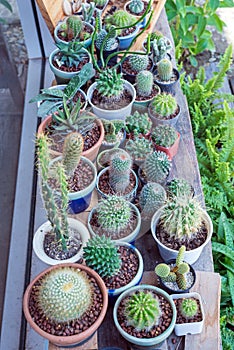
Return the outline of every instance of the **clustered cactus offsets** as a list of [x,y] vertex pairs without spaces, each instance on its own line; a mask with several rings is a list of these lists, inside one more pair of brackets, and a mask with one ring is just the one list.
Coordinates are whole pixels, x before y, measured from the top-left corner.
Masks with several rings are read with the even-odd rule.
[[143,161],[147,155],[153,152],[153,147],[152,143],[148,139],[137,137],[136,136],[133,140],[131,139],[128,140],[126,144],[125,148],[127,151],[135,161]]
[[149,117],[148,113],[141,113],[137,111],[134,112],[134,113],[126,117],[126,123],[125,128],[127,133],[132,133],[135,135],[141,134],[146,135],[151,131],[152,125],[152,121]]
[[170,116],[172,116],[175,114],[178,107],[176,99],[171,94],[163,93],[159,94],[153,98],[152,102],[151,102],[149,107],[153,114],[157,116],[158,119],[170,119]]
[[109,182],[111,187],[115,192],[117,194],[123,194],[128,186],[130,182],[130,175],[132,164],[132,160],[130,155],[126,152],[121,151],[113,154],[112,155],[110,160],[109,175]]
[[175,128],[169,125],[160,125],[156,127],[155,127],[153,131],[151,136],[154,143],[157,145],[168,148],[169,147],[170,147],[174,144],[178,137],[178,136],[177,132]]
[[152,182],[163,183],[166,179],[169,174],[172,164],[168,157],[165,153],[160,151],[157,151],[152,153],[147,156],[143,166],[143,170],[145,175],[148,182]]
[[99,77],[96,79],[98,92],[104,96],[111,98],[110,97],[120,98],[122,93],[124,89],[124,83],[121,74],[119,73],[114,69],[105,69],[99,73]]
[[149,182],[143,187],[139,197],[139,202],[141,209],[141,215],[142,219],[150,219],[155,212],[165,203],[166,199],[166,192],[164,188],[159,184],[157,183]]

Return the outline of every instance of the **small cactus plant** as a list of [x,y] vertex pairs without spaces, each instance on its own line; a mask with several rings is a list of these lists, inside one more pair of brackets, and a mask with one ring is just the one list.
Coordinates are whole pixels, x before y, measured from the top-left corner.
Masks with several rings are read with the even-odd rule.
[[[116,27],[124,27],[133,25],[133,24],[135,21],[135,17],[124,10],[118,10],[113,13],[113,14],[106,17],[104,21],[105,21],[106,25],[106,29],[109,31],[110,26],[114,25]],[[117,35],[121,35],[122,30],[118,30],[117,33]]]
[[119,152],[117,152],[113,154],[110,161],[109,176],[109,181],[110,185],[116,193],[123,194],[128,186],[130,181],[130,175],[132,164],[132,160],[130,156],[127,152],[123,152],[122,150]]
[[152,52],[152,58],[154,63],[156,64],[166,57],[167,53],[172,49],[172,47],[171,43],[168,38],[162,37],[155,38],[151,33],[150,45]]
[[81,31],[83,27],[83,25],[82,21],[80,17],[75,15],[74,15],[67,17],[66,23],[63,23],[61,26],[62,32],[62,36],[66,37],[69,41],[74,40],[78,38]]
[[150,109],[154,115],[156,115],[158,119],[169,119],[170,117],[171,116],[175,114],[177,109],[178,108],[176,99],[171,94],[163,93],[156,96],[155,96],[150,104]]
[[181,194],[186,196],[190,196],[191,194],[191,186],[185,179],[181,178],[175,178],[171,180],[167,186],[167,191],[168,189],[169,196],[177,196],[177,194]]
[[145,135],[149,133],[152,127],[152,122],[148,115],[148,113],[141,113],[137,111],[136,111],[131,115],[127,116],[125,121],[126,123],[126,132],[130,134],[131,133],[133,133],[135,135],[141,134]]
[[81,51],[82,49],[82,44],[78,42],[75,42],[71,41],[67,43],[60,42],[56,43],[57,48],[58,47],[59,51],[58,53],[54,55],[53,59],[56,63],[58,67],[64,66],[68,68],[68,69],[72,68],[76,68],[77,69],[80,63],[80,62],[84,61],[85,58],[87,58],[87,54]]
[[149,154],[153,152],[153,147],[152,142],[144,138],[136,137],[133,140],[131,139],[128,140],[125,147],[126,151],[130,154],[133,159],[137,161],[138,160],[143,160]]
[[128,300],[126,302],[124,307],[124,311],[127,323],[127,325],[133,326],[137,331],[146,330],[150,330],[154,326],[158,324],[159,318],[161,315],[161,311],[158,300],[156,296],[154,296],[152,292],[142,290],[129,296]]
[[87,266],[93,269],[102,277],[110,277],[115,275],[119,270],[121,266],[121,259],[118,253],[118,248],[110,238],[105,236],[100,236],[96,235],[88,240],[87,244],[84,248],[84,258]]
[[105,29],[101,29],[101,30],[97,35],[95,43],[97,48],[100,50],[102,43],[104,42],[103,46],[104,44],[103,50],[109,51],[113,49],[113,46],[114,48],[117,42],[116,39],[116,35],[115,31],[110,31],[109,35],[108,33]]
[[109,97],[109,98],[114,96],[120,98],[121,95],[124,89],[124,85],[121,74],[119,73],[114,69],[106,69],[102,71],[101,71],[98,78],[96,79],[98,92],[104,96]]
[[143,219],[150,219],[155,212],[165,203],[166,199],[166,192],[163,187],[159,184],[157,183],[149,182],[143,187],[139,197],[139,203],[142,210],[141,211],[141,215]]
[[73,320],[79,319],[83,314],[89,310],[92,302],[92,295],[93,291],[88,278],[84,272],[72,267],[60,267],[47,273],[42,279],[37,291],[38,304],[41,311],[47,318],[56,322],[63,322],[67,323]]
[[173,69],[171,61],[166,58],[160,60],[157,66],[158,74],[159,77],[161,81],[165,82],[170,80],[172,76],[173,70]]
[[175,142],[178,136],[175,128],[169,125],[160,125],[156,127],[155,127],[152,133],[152,139],[155,144],[160,146],[168,148],[172,146]]
[[77,132],[75,132],[68,134],[65,138],[63,148],[63,155],[62,162],[67,176],[71,176],[75,173],[74,172],[80,161],[80,159],[83,149],[83,145],[84,143],[82,135]]
[[129,4],[129,10],[133,13],[137,15],[137,14],[141,13],[144,9],[144,2],[141,0],[131,0],[131,2]]
[[129,56],[129,63],[132,69],[136,71],[137,72],[139,72],[146,69],[149,63],[149,60],[148,55],[144,54],[134,54]]
[[136,77],[136,89],[139,95],[142,96],[150,96],[153,86],[153,73],[149,71],[145,70],[143,70],[139,72]]
[[180,304],[180,309],[181,315],[187,319],[189,319],[193,317],[197,314],[198,310],[199,310],[197,300],[193,298],[184,298]]
[[148,155],[145,160],[143,167],[144,172],[146,176],[147,181],[152,182],[163,183],[166,179],[169,174],[171,167],[171,161],[170,161],[165,153],[160,151],[156,151]]

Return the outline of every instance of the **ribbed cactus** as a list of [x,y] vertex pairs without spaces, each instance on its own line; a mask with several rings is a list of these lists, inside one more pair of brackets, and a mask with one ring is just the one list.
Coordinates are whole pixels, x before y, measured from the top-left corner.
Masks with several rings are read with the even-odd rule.
[[97,88],[98,92],[104,96],[109,97],[116,96],[114,97],[120,96],[124,89],[124,85],[121,74],[117,73],[116,69],[106,69],[101,72],[100,72],[99,76],[96,80],[97,84]]
[[129,139],[126,144],[125,148],[126,150],[131,156],[134,160],[143,160],[149,154],[153,152],[153,147],[152,143],[148,139],[137,137],[133,138],[135,139]]
[[131,1],[128,7],[129,7],[129,10],[133,13],[137,15],[137,14],[142,12],[144,9],[144,2],[141,0],[131,0]]
[[75,16],[69,16],[66,21],[67,29],[67,36],[68,40],[72,40],[77,38],[79,35],[82,29],[83,25],[81,18],[79,16]]
[[82,135],[77,132],[74,132],[67,135],[64,141],[63,150],[62,162],[67,176],[71,176],[75,173],[74,172],[80,161],[81,153],[82,155],[83,147],[84,143]]
[[119,194],[123,194],[129,184],[130,180],[130,175],[132,164],[132,160],[130,156],[127,152],[123,152],[122,149],[119,153],[115,153],[111,156],[109,172],[109,181],[110,185],[115,192]]
[[149,331],[152,327],[158,324],[159,318],[161,314],[161,311],[157,297],[153,295],[153,293],[146,291],[140,291],[131,295],[130,295],[128,299],[125,304],[124,310],[125,318],[126,316],[127,325],[133,326],[135,329],[140,331],[145,329]]
[[148,182],[152,182],[163,183],[166,179],[169,174],[171,167],[171,161],[170,161],[165,153],[160,151],[156,151],[147,156],[145,161],[144,164],[143,169],[146,176]]
[[96,6],[101,8],[102,7],[105,5],[106,1],[107,0],[94,0],[94,2]]
[[88,278],[85,273],[76,268],[68,267],[58,267],[45,275],[41,281],[41,283],[38,287],[37,295],[40,312],[46,316],[47,318],[56,322],[63,322],[67,323],[73,320],[79,319],[83,314],[89,310],[92,302],[92,295],[93,291]]
[[149,71],[145,70],[143,70],[139,72],[136,77],[136,89],[139,95],[142,96],[148,96],[151,94],[153,86],[153,73]]
[[98,224],[104,229],[109,231],[111,237],[114,233],[118,233],[120,230],[124,230],[128,225],[131,220],[131,208],[129,202],[122,197],[116,196],[108,196],[107,198],[102,200],[98,205],[96,209],[98,217]]
[[135,21],[135,17],[124,10],[118,10],[114,12],[113,15],[107,16],[105,19],[105,23],[107,24],[107,28],[111,25],[113,25],[117,27],[123,27],[128,26],[134,23]]
[[155,271],[156,275],[162,278],[164,278],[168,276],[170,272],[170,268],[167,264],[163,263],[158,264],[155,268]]
[[175,98],[171,94],[163,93],[155,96],[150,104],[150,108],[152,112],[156,115],[158,119],[166,119],[175,113],[177,109],[177,102]]
[[186,196],[187,194],[187,196],[191,195],[191,186],[185,179],[181,178],[174,178],[174,179],[170,181],[170,182],[167,186],[168,191],[170,196],[177,196],[177,194],[182,194]]
[[161,218],[163,226],[170,236],[171,237],[177,238],[182,241],[193,236],[193,234],[197,232],[201,226],[202,222],[202,217],[203,213],[201,205],[196,198],[192,197],[193,196],[178,195],[167,202],[164,208]]
[[149,63],[149,60],[148,55],[144,54],[145,55],[138,54],[134,54],[129,56],[129,63],[132,69],[136,71],[137,72],[139,72],[143,70],[146,70]]
[[88,240],[87,244],[84,248],[84,258],[87,266],[93,269],[102,277],[110,277],[115,275],[119,270],[121,266],[121,259],[118,253],[118,248],[111,239],[105,236],[100,236],[96,235]]
[[192,298],[184,298],[181,303],[180,306],[180,311],[182,316],[188,319],[193,317],[197,314],[198,310],[198,307],[197,300],[196,300]]
[[166,148],[170,147],[174,144],[178,137],[178,136],[177,132],[175,128],[169,125],[160,125],[156,127],[155,127],[152,133],[152,139],[155,144],[159,146],[166,147]]
[[152,121],[149,117],[148,113],[141,113],[137,111],[134,112],[134,113],[126,117],[126,121],[125,119],[126,125],[126,132],[128,133],[132,133],[135,135],[141,134],[145,135],[150,132],[152,125]]
[[143,187],[139,197],[139,202],[141,209],[141,215],[143,219],[150,219],[155,212],[165,203],[166,197],[166,192],[163,187],[159,184],[157,183],[149,182]]
[[172,64],[171,61],[166,58],[159,60],[157,67],[159,77],[161,81],[165,81],[165,82],[170,80],[172,76],[173,70]]

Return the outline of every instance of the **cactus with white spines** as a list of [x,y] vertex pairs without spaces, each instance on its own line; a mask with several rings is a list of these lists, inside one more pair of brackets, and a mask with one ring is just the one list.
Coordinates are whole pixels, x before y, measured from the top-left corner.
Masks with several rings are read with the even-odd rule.
[[158,74],[161,81],[166,82],[170,80],[172,76],[173,70],[172,64],[171,61],[166,58],[159,60],[157,67]]
[[115,192],[116,193],[123,194],[128,186],[130,182],[130,175],[132,164],[132,159],[130,155],[126,152],[122,152],[124,151],[122,150],[119,152],[114,153],[111,157],[109,171],[109,181],[110,185]]
[[150,108],[153,114],[157,116],[158,119],[166,119],[172,115],[174,115],[178,107],[177,101],[176,101],[175,97],[170,94],[164,93],[162,93],[155,96],[150,104]]
[[160,125],[156,127],[155,127],[152,133],[152,139],[155,144],[166,148],[170,147],[174,144],[178,137],[178,136],[177,132],[175,128],[169,125]]
[[146,70],[147,67],[149,63],[149,59],[148,55],[144,54],[134,54],[129,56],[129,63],[132,69],[138,72],[143,71],[141,70]]
[[137,15],[137,14],[141,13],[144,9],[144,2],[141,0],[131,0],[131,2],[129,4],[129,8],[131,12]]
[[199,309],[198,306],[197,300],[192,298],[184,298],[181,303],[180,306],[180,311],[182,316],[188,319],[192,318],[193,317],[197,314]]
[[166,179],[169,174],[172,165],[170,161],[165,153],[160,151],[157,151],[152,153],[147,156],[143,166],[143,169],[146,176],[146,178],[148,182],[152,182],[163,183]]
[[139,197],[139,202],[141,209],[141,215],[143,219],[150,219],[155,212],[165,203],[166,199],[166,192],[162,186],[160,184],[152,182],[149,182],[143,187]]
[[136,77],[136,89],[139,95],[142,96],[148,96],[151,94],[153,87],[153,73],[149,71],[145,70],[143,70],[139,72]]
[[62,162],[67,176],[71,176],[75,173],[74,172],[80,161],[81,156],[83,149],[84,142],[81,134],[77,132],[74,132],[67,135],[64,141],[63,150]]

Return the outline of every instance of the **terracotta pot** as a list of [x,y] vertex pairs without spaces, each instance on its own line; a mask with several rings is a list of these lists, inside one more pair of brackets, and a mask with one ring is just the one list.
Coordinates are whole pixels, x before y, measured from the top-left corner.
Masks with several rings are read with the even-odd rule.
[[154,142],[155,149],[158,151],[161,151],[167,154],[167,155],[169,159],[170,160],[174,159],[173,158],[177,153],[179,145],[180,137],[180,133],[177,132],[178,137],[177,138],[174,144],[170,147],[165,147],[158,145],[157,146]]
[[[87,158],[92,161],[94,161],[96,158],[100,147],[104,138],[104,128],[102,122],[97,118],[95,121],[98,126],[99,126],[101,132],[100,137],[98,141],[94,146],[87,150],[83,152],[82,151],[82,156],[86,157]],[[38,128],[38,134],[44,133],[45,130],[47,126],[49,126],[52,122],[52,117],[53,116],[49,115],[42,121]],[[62,155],[61,152],[50,150],[52,157],[57,157]],[[92,116],[94,116],[92,113],[88,113]]]
[[[43,271],[33,279],[26,289],[23,300],[23,309],[25,317],[27,321],[34,330],[40,335],[46,339],[53,344],[63,347],[66,346],[77,345],[85,342],[91,337],[101,324],[105,316],[107,310],[108,300],[108,294],[104,283],[100,276],[96,272],[89,268],[85,266],[80,264],[70,263],[66,263],[50,267]],[[34,322],[33,317],[29,311],[29,300],[32,289],[35,283],[43,276],[50,271],[62,266],[67,267],[71,267],[76,268],[82,270],[86,272],[95,279],[102,293],[103,297],[103,307],[99,316],[95,322],[86,330],[79,334],[74,335],[70,336],[56,336],[48,333],[43,330]]]

